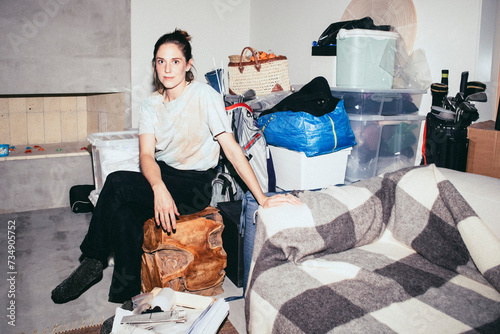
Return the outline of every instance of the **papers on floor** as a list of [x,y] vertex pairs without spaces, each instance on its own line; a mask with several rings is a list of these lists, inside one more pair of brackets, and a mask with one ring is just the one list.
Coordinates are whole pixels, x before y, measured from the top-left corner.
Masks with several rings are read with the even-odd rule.
[[[174,291],[168,288],[157,288],[150,293],[137,296],[133,298],[134,306],[134,311],[127,311],[120,308],[116,309],[112,332],[115,334],[140,334],[145,333],[150,334],[154,333],[163,334],[215,334],[224,320],[227,316],[229,312],[229,304],[223,299],[218,299],[186,293]],[[144,311],[151,311],[154,307],[161,308],[162,312],[144,313]]]
[[218,299],[205,310],[195,321],[191,326],[187,333],[192,334],[209,334],[216,333],[222,322],[228,314],[229,310],[229,304],[222,299]]

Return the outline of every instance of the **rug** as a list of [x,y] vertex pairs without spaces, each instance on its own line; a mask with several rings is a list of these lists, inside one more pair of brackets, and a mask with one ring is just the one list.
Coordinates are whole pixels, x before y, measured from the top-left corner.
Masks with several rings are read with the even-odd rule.
[[[102,326],[102,322],[96,325],[84,325],[86,324],[79,325],[75,324],[71,325],[65,325],[63,326],[59,325],[55,325],[51,330],[47,328],[43,332],[39,332],[35,331],[34,334],[95,334],[99,334]],[[226,318],[219,329],[218,334],[238,334],[238,332],[229,320]],[[18,333],[21,334],[30,334],[28,333]]]

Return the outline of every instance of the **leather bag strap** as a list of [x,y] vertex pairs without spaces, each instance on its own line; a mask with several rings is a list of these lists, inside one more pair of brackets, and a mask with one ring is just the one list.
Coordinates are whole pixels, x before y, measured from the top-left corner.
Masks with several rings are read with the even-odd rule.
[[257,71],[259,72],[261,68],[261,64],[259,62],[259,57],[258,52],[254,49],[250,47],[245,47],[242,51],[240,57],[239,69],[240,73],[243,73],[244,69],[244,66],[242,65],[243,61],[243,57],[246,50],[250,50],[254,56],[255,61],[255,65],[254,65]]

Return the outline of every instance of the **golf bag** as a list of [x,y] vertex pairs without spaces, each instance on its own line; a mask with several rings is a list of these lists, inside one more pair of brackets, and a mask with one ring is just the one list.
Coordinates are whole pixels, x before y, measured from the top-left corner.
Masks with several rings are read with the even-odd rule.
[[426,165],[434,163],[437,167],[442,167],[460,171],[465,171],[466,167],[468,149],[467,126],[462,123],[455,123],[455,122],[438,118],[435,113],[429,112],[426,117],[426,125],[424,135],[424,146],[423,159]]
[[470,124],[479,118],[479,113],[472,102],[487,102],[487,97],[484,91],[487,86],[477,81],[467,82],[468,76],[468,72],[463,72],[460,85],[460,92],[454,97],[446,97],[449,87],[445,84],[434,83],[431,87],[433,100],[431,110],[426,117],[426,123],[424,133],[424,140],[422,148],[422,164],[425,165],[434,163],[437,166],[465,172],[467,163],[468,146],[467,129]]

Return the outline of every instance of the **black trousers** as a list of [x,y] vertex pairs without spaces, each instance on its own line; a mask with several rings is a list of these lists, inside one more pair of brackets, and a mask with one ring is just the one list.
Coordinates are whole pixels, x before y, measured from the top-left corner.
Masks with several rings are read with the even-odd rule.
[[[84,256],[98,259],[106,263],[109,256],[114,255],[114,267],[113,276],[109,293],[109,301],[121,303],[140,293],[141,285],[141,264],[144,222],[154,216],[154,196],[151,186],[141,172],[119,171],[108,175],[93,213],[88,232],[83,241],[80,248]],[[210,204],[212,189],[211,183],[217,173],[215,169],[202,172],[198,171],[183,171],[172,168],[162,162],[158,162],[161,170],[162,178],[172,196],[181,215],[199,212]]]

